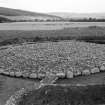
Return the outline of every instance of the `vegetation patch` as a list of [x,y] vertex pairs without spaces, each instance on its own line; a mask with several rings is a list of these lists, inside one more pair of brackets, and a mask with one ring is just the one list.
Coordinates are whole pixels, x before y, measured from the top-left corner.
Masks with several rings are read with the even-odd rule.
[[98,105],[105,104],[105,86],[103,85],[86,86],[61,86],[57,85],[59,86],[49,86],[41,87],[40,89],[36,90],[29,91],[28,93],[22,96],[20,102],[16,105]]
[[10,30],[6,31],[6,30],[3,31],[2,29],[0,32],[0,46],[14,44],[19,44],[27,42],[47,42],[45,41],[57,42],[63,40],[75,40],[89,42],[101,44],[105,44],[105,28],[103,27],[95,26],[91,26],[87,28],[67,28],[60,30],[49,30],[31,31],[13,30],[14,31]]

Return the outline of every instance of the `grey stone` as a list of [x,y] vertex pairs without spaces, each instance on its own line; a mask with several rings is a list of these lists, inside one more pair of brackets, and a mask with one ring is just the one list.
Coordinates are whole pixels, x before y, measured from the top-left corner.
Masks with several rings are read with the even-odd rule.
[[15,76],[15,73],[13,72],[9,72],[10,77],[11,76]]
[[66,77],[69,78],[73,78],[73,72],[71,71],[67,71]]
[[82,71],[82,75],[90,75],[90,70],[88,69],[86,69]]
[[95,67],[96,68],[91,69],[91,73],[96,73],[100,72],[99,68]]
[[22,75],[24,78],[28,78],[29,77],[29,73],[22,73]]
[[15,72],[15,76],[18,77],[22,76],[22,72]]
[[100,71],[105,71],[105,66],[103,64],[100,68]]
[[81,71],[79,70],[77,70],[73,72],[74,76],[78,76],[81,75]]
[[61,73],[57,73],[56,76],[59,78],[65,78],[65,73],[63,72],[59,72]]
[[5,71],[2,69],[0,69],[0,73],[3,73]]
[[45,77],[46,75],[43,73],[38,73],[38,78],[41,79]]
[[31,78],[37,78],[37,74],[35,73],[33,73],[28,76]]

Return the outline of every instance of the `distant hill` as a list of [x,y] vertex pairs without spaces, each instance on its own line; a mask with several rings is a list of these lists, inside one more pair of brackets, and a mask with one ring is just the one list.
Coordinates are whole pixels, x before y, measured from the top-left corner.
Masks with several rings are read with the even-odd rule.
[[43,21],[48,20],[46,21],[53,20],[61,20],[61,17],[56,16],[52,15],[50,15],[42,13],[31,12],[22,10],[14,9],[12,9],[8,8],[0,7],[0,16],[1,18],[5,18],[12,21],[35,21],[33,20],[38,21]]
[[100,18],[105,18],[105,13],[75,13],[61,12],[55,12],[51,13],[48,14],[52,15],[57,16],[64,18],[70,18],[77,19],[88,18],[92,17],[90,18],[102,19]]

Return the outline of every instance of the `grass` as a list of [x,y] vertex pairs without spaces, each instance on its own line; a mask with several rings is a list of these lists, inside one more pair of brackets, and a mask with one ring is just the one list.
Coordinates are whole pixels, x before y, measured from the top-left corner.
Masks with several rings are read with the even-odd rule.
[[78,84],[89,85],[97,85],[95,84],[100,85],[105,84],[105,72],[101,72],[99,73],[93,74],[86,76],[78,76],[71,79],[59,79],[54,83],[59,84],[69,84],[74,85]]
[[[76,71],[79,66],[80,63],[83,68],[82,70],[87,67],[88,69],[92,69],[91,68],[87,66],[87,62],[89,61],[92,66],[97,66],[97,64],[100,64],[100,60],[104,62],[104,50],[105,46],[104,45],[92,44],[81,42],[82,43],[81,45],[79,41],[74,44],[70,43],[73,41],[67,41],[67,45],[64,40],[76,40],[97,43],[101,43],[96,40],[98,40],[104,43],[105,37],[104,32],[105,34],[105,28],[99,27],[90,27],[86,28],[70,28],[61,30],[49,31],[46,30],[42,31],[0,31],[0,44],[1,46],[6,45],[12,44],[12,45],[16,44],[20,44],[26,42],[34,42],[36,43],[36,44],[26,44],[18,46],[12,46],[12,49],[4,49],[0,51],[0,61],[1,66],[3,66],[3,64],[6,69],[9,67],[13,69],[10,70],[22,70],[20,71],[27,70],[28,73],[33,68],[34,72],[35,70],[39,70],[41,66],[45,66],[43,67],[47,69],[41,69],[44,70],[49,70],[48,68],[52,69],[56,71],[57,71],[59,67],[65,68],[61,70],[65,70],[70,67],[70,65],[78,66],[75,69]],[[66,100],[68,103],[72,103],[73,105],[77,104],[75,102],[82,104],[90,105],[94,105],[104,103],[105,100],[103,100],[104,95],[104,90],[105,86],[97,86],[96,87],[92,87],[92,88],[88,87],[88,93],[83,89],[82,89],[80,94],[79,88],[75,93],[74,89],[70,97],[71,97],[70,100]],[[50,100],[48,100],[48,96],[45,95],[45,99],[41,99],[40,96],[44,94],[40,94],[35,91],[33,91],[31,94],[32,97],[30,97],[30,92],[28,96],[24,96],[22,102],[18,105],[28,105],[31,101],[36,105],[44,103],[49,102],[51,105],[60,105],[62,102],[65,105],[65,101],[65,97],[61,97],[59,96],[66,93],[62,93],[60,89],[57,97],[59,100],[63,100],[61,102],[57,100],[50,102]],[[92,83],[102,83],[103,85],[104,75],[102,72],[102,74],[98,76],[94,75],[90,77],[88,76],[83,78],[81,77],[76,78],[72,80],[72,79],[68,80],[68,81],[65,79],[61,81],[56,81],[59,83],[67,83],[67,84],[71,82],[72,84],[79,83],[84,83],[88,84],[89,82]],[[6,82],[6,84],[3,92],[4,95],[1,95],[1,100],[6,100],[8,96],[6,98],[5,95],[10,95],[12,94],[10,91],[14,92],[15,91],[21,87],[23,87],[23,85],[21,85],[25,82],[20,82],[20,80],[14,85],[13,85],[16,81],[15,79],[14,82]],[[37,95],[38,99],[40,98],[40,102],[35,104],[34,100],[32,100],[36,97],[34,94],[35,92],[39,95]],[[88,55],[87,50],[89,47],[90,55],[84,59],[84,55]],[[56,94],[52,94],[54,92],[51,92],[50,96],[51,96],[49,99],[56,99],[52,97]],[[68,57],[70,56],[72,61],[68,63],[67,59],[67,55]],[[94,89],[97,90],[96,96],[92,97],[95,93]],[[92,59],[90,58],[94,56],[98,58],[99,59]],[[78,56],[80,60],[75,59],[76,56]],[[51,41],[47,43],[43,43],[41,43],[46,41]],[[9,85],[9,87],[6,92],[5,90]],[[99,102],[94,99],[92,98],[95,98],[99,100]],[[87,97],[90,100],[86,101]],[[14,64],[17,64],[14,66],[10,66]],[[41,93],[43,93],[43,89],[42,88]],[[70,51],[70,48],[74,48],[72,49]],[[76,98],[76,93],[78,94]],[[36,42],[42,42],[40,43],[37,43]],[[75,44],[77,45],[79,46],[75,46]],[[70,89],[70,93],[72,92]],[[72,100],[73,98],[74,96],[74,100]],[[27,101],[23,100],[27,99]],[[65,96],[68,97],[68,95]],[[82,50],[77,50],[80,49]],[[79,52],[82,51],[84,52]],[[34,58],[36,59],[31,59]],[[50,63],[49,61],[50,58]],[[35,66],[33,65],[36,64]],[[10,87],[12,86],[13,88]]]
[[26,42],[37,42],[52,41],[57,42],[55,41],[66,40],[76,40],[90,42],[104,44],[105,42],[105,29],[104,27],[92,26],[94,27],[91,26],[87,28],[68,28],[60,30],[47,30],[28,31],[16,30],[18,31],[14,30],[7,30],[9,31],[3,30],[5,31],[1,30],[0,33],[0,46],[5,45],[14,44],[18,44]]
[[48,105],[46,104],[51,105],[100,105],[105,104],[105,85],[101,85],[85,86],[78,86],[80,87],[72,86],[61,86],[57,85],[59,86],[46,86],[41,88],[37,90],[33,90],[28,92],[27,94],[23,95],[19,103],[17,104],[20,105],[31,105],[29,104],[36,105]]
[[14,94],[15,92],[20,90],[22,88],[27,88],[27,89],[32,87],[36,84],[34,83],[38,83],[40,81],[36,80],[23,79],[19,78],[8,77],[6,76],[0,75],[0,105],[5,105],[6,101],[8,100],[10,96]]
[[[1,82],[0,87],[3,87],[1,88],[0,89],[0,101],[1,105],[4,105],[7,99],[17,91],[18,91],[22,88],[30,88],[27,90],[31,90],[32,87],[36,85],[35,84],[39,83],[39,81],[31,80],[21,78],[17,79],[19,78],[13,78],[5,76],[0,75],[0,78]],[[85,85],[92,85],[90,84],[97,85],[102,85],[102,87],[105,83],[105,72],[100,72],[102,73],[93,74],[95,75],[85,76],[79,76],[72,79],[60,79],[55,83],[58,84],[64,84],[64,83],[69,85],[73,85],[75,86],[80,83],[80,84]]]

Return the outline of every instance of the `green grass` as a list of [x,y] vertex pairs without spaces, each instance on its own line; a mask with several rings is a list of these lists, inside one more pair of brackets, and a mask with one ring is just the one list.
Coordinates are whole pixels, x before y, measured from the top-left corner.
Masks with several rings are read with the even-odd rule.
[[74,85],[79,84],[88,85],[92,84],[90,85],[97,85],[95,84],[100,85],[105,84],[105,72],[101,72],[99,73],[93,74],[86,76],[78,76],[71,79],[59,79],[54,83],[59,84],[69,84]]
[[14,78],[6,76],[0,75],[0,105],[5,105],[6,101],[8,100],[10,96],[14,94],[15,92],[20,90],[22,88],[27,88],[27,89],[32,87],[36,84],[34,83],[38,83],[40,81],[36,80],[23,79],[19,78]]
[[96,26],[92,27],[93,26],[86,28],[68,28],[60,30],[49,30],[31,31],[13,30],[7,30],[9,31],[3,30],[5,31],[1,30],[0,33],[0,46],[4,45],[13,44],[18,44],[26,42],[36,42],[51,41],[69,40],[77,40],[89,42],[100,43],[105,43],[105,28],[103,27],[94,27]]
[[[34,85],[40,82],[36,80],[32,80],[20,78],[13,78],[5,76],[0,75],[0,82],[1,80],[0,84],[0,88],[1,86],[0,91],[0,101],[1,105],[4,105],[6,101],[7,100],[8,100],[10,96],[14,94],[15,92],[20,90],[22,88],[28,88],[28,90],[32,89]],[[79,76],[72,79],[60,79],[55,83],[58,84],[64,84],[64,83],[68,85],[72,85],[76,86],[76,84],[89,85],[93,84],[94,85],[104,85],[105,83],[105,78],[104,80],[105,76],[105,72],[101,72],[103,73],[98,73],[93,75],[87,76]]]
[[65,87],[59,86],[46,86],[41,88],[37,90],[33,90],[22,96],[21,100],[20,101],[17,105],[31,105],[29,104],[34,105],[98,105],[105,104],[105,85],[94,85],[92,86],[78,86],[80,87],[72,86],[63,86]]
[[[91,41],[95,43],[100,43],[96,41],[98,40],[104,43],[105,37],[105,28],[99,27],[90,27],[86,28],[70,28],[61,30],[47,31],[48,30],[40,31],[0,31],[0,45],[19,44],[26,42],[40,42],[53,41],[53,42],[64,40],[73,40],[86,41],[90,42]],[[21,69],[22,70],[25,68],[30,67],[32,71],[31,64],[32,65],[31,61],[35,62],[39,67],[44,65],[48,64],[49,68],[52,68],[51,64],[56,65],[58,65],[59,68],[60,66],[59,67],[60,62],[63,66],[65,62],[66,63],[67,63],[64,55],[68,55],[66,53],[57,54],[60,56],[58,58],[55,56],[54,60],[55,59],[57,58],[57,61],[58,62],[43,62],[45,61],[45,54],[51,54],[45,52],[43,55],[44,57],[42,57],[44,60],[44,61],[39,59],[40,60],[35,61],[31,59],[28,59],[24,54],[24,53],[32,58],[31,54],[32,54],[31,50],[32,48],[31,47],[27,47],[27,49],[23,48],[26,50],[28,49],[29,53],[28,55],[27,51],[23,53],[22,57],[19,56],[18,53],[19,55],[18,48],[16,51],[18,54],[14,56],[12,50],[10,52],[6,53],[4,49],[3,53],[1,50],[1,58],[6,58],[10,57],[10,61],[6,60],[4,62],[5,67],[11,66],[9,65],[11,60],[12,61],[12,56],[13,58],[13,63],[11,62],[11,64],[12,64],[16,63],[16,67],[18,68],[19,67],[17,64],[19,64]],[[78,88],[76,92],[74,90],[73,91],[74,92],[70,95],[71,91],[66,96],[67,98],[69,94],[71,99],[67,102],[73,103],[73,105],[77,104],[74,102],[85,104],[86,102],[86,105],[95,105],[100,103],[101,102],[105,102],[103,99],[105,92],[104,90],[105,86],[97,86],[95,87],[89,88],[87,89],[89,93],[86,92],[86,88],[81,90],[81,93],[80,93]],[[39,95],[38,91],[33,91],[33,93],[31,93],[32,97],[30,97],[30,92],[28,96],[24,96],[22,102],[18,105],[30,105],[28,104],[32,101],[33,103],[33,105],[44,105],[42,104],[44,101],[45,105],[47,101],[48,103],[49,101],[50,105],[62,105],[61,103],[65,102],[65,100],[63,100],[65,97],[59,97],[62,95],[64,96],[65,93],[62,93],[61,90],[57,89],[59,90],[57,98],[56,97],[54,98],[55,92],[53,95],[52,93],[54,92],[49,93],[49,95],[48,96],[45,96],[45,98],[42,97],[44,93],[43,94],[42,88],[40,96]],[[24,81],[22,82],[19,80],[17,81],[13,79],[14,80],[6,79],[8,80],[5,84],[3,88],[5,89],[2,92],[4,93],[0,95],[1,102],[2,101],[4,101],[16,91],[21,88],[30,85],[27,83],[23,86]],[[72,80],[67,80],[65,79],[61,81],[56,81],[59,83],[73,83],[71,84],[82,83],[87,84],[92,83],[96,84],[98,83],[103,84],[104,82],[104,73],[102,73],[97,76],[95,75],[83,77],[79,77]],[[50,102],[52,101],[48,100],[48,98],[50,94],[50,96],[51,96],[49,99],[51,99],[53,100],[59,98],[59,100],[62,100],[61,102],[57,100]],[[87,59],[82,61],[86,64],[88,64],[86,62],[92,60]],[[35,100],[33,100],[37,96],[39,101],[39,97],[40,98],[40,102]],[[23,50],[22,46],[20,46],[20,53],[24,51],[21,50]],[[43,52],[43,48],[41,45],[41,50],[39,47],[39,50]],[[95,96],[95,91],[97,90],[96,96],[93,97],[94,94]],[[94,97],[97,99],[99,99],[99,103],[97,100],[93,99]],[[72,61],[75,63],[74,65],[79,63]],[[62,41],[61,44],[61,45],[65,43]],[[90,100],[86,101],[87,97]],[[58,69],[53,67],[54,71],[56,69]],[[38,95],[34,95],[34,93],[37,93]],[[64,51],[62,48],[59,50]],[[102,53],[99,58],[101,59]],[[98,47],[100,49],[98,50],[99,52],[101,47]],[[103,48],[103,46],[101,50],[105,50]],[[21,64],[21,60],[23,59],[23,61]],[[46,42],[45,44],[41,43],[46,46]],[[76,93],[77,93],[78,94],[76,98]],[[74,100],[72,100],[73,98],[71,97],[74,97]],[[22,63],[25,64],[25,65],[22,65]],[[93,52],[94,49],[92,49],[93,53],[94,51]],[[8,94],[9,96],[5,96]],[[75,50],[75,47],[71,47],[74,48]],[[23,101],[26,100],[27,98],[27,101]],[[83,44],[82,44],[82,45],[86,46]],[[65,48],[65,46],[62,47]],[[48,56],[51,57],[51,55]],[[53,59],[51,58],[50,58],[51,60]],[[30,65],[26,65],[28,64],[30,64]],[[69,52],[68,54],[69,57]],[[74,56],[73,54],[72,57]],[[36,69],[37,71],[37,66]],[[82,98],[84,97],[85,99]],[[36,103],[39,102],[38,104]],[[42,102],[41,104],[39,103]],[[87,39],[88,37],[88,41]],[[95,44],[94,47],[95,48]],[[2,59],[1,60],[2,63]]]

